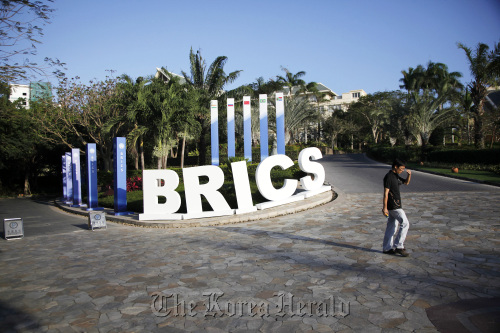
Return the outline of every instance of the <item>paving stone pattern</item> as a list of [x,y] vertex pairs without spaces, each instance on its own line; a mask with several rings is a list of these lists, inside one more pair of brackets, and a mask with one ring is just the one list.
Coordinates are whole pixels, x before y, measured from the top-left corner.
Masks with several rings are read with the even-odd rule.
[[[381,193],[341,193],[336,201],[300,213],[258,221],[225,226],[172,229],[142,228],[110,223],[107,230],[90,231],[80,228],[75,231],[26,237],[22,240],[0,241],[0,332],[333,332],[438,332],[425,313],[428,307],[469,299],[500,297],[500,204],[500,191],[460,192],[404,193],[404,205],[411,224],[406,245],[411,255],[407,258],[382,254],[381,246],[386,220],[381,213]],[[323,303],[331,297],[338,303],[349,302],[349,315],[320,316],[319,311],[301,316],[277,316],[278,292],[294,294],[294,311],[308,302]],[[192,302],[196,316],[164,316],[166,309],[155,312],[151,302],[158,295],[178,295],[179,301]],[[250,316],[248,312],[231,316],[230,304],[269,303],[269,316]],[[224,293],[217,301],[223,309],[214,316],[204,316],[205,304],[210,293]]]

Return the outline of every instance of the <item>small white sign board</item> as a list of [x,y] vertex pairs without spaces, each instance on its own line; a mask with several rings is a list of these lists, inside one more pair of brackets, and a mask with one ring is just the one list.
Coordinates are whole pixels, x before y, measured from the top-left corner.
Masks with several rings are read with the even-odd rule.
[[89,214],[89,219],[88,221],[89,229],[93,230],[96,228],[103,228],[107,229],[106,220],[106,216],[105,212],[99,211],[91,211]]
[[4,236],[6,240],[19,239],[20,239],[24,237],[24,230],[23,219],[21,218],[9,218],[3,220],[3,226]]

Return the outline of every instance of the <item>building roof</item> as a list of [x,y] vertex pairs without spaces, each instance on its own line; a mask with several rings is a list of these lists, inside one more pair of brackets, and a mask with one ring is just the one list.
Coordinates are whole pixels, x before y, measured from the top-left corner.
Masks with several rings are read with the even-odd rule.
[[[321,83],[317,83],[317,85],[316,86],[319,92],[329,94],[333,96],[337,96],[337,94],[330,89],[325,85]],[[301,88],[297,86],[293,86],[292,89],[292,94],[296,94],[300,89]],[[283,86],[283,91],[285,95],[289,93],[289,89],[287,86]]]
[[[165,71],[161,68],[156,68],[157,71],[155,75],[156,79],[157,78],[161,76],[167,83],[170,79],[170,78]],[[183,76],[176,74],[172,72],[167,72],[172,76],[174,76],[179,78],[180,79],[180,83],[183,84],[187,81],[185,79]]]
[[497,91],[490,91],[486,97],[486,103],[484,104],[486,108],[493,111],[494,110],[498,109],[498,108],[500,105],[500,90],[495,90]]

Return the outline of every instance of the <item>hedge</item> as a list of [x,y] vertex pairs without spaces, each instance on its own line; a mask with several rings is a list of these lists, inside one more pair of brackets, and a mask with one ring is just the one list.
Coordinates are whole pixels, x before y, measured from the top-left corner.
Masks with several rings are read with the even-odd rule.
[[497,165],[500,164],[500,148],[486,149],[477,149],[469,147],[449,147],[451,148],[429,146],[424,148],[411,146],[407,147],[395,146],[397,147],[381,146],[373,146],[368,149],[367,154],[369,157],[379,161],[388,162],[392,162],[396,157],[407,162],[418,162],[422,161],[426,162],[445,163],[457,163]]

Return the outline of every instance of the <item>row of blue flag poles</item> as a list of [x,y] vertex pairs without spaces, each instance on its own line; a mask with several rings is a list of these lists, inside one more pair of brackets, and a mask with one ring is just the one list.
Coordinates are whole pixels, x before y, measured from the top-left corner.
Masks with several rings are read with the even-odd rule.
[[[95,143],[90,143],[86,145],[87,170],[87,205],[82,203],[80,156],[80,148],[73,148],[71,152],[67,152],[62,157],[63,193],[64,202],[72,207],[82,207],[89,211],[96,210],[103,210],[103,208],[98,206],[97,162],[97,151]],[[126,167],[126,138],[122,137],[115,137],[113,143],[114,147],[113,149],[114,157],[113,161],[114,177],[114,215],[128,215],[133,213],[127,210],[127,200],[126,196],[127,190]]]
[[[87,205],[82,203],[80,159],[80,149],[76,148],[62,156],[63,192],[64,203],[73,207],[82,207],[89,211],[96,210],[104,210],[98,204],[97,167],[97,149],[95,143],[86,144],[87,171]],[[115,137],[113,143],[113,149],[114,159],[113,163],[114,175],[114,215],[128,215],[133,213],[127,210],[126,148],[126,137]],[[268,103],[267,94],[260,94],[259,100],[260,143],[261,151],[261,161],[269,156],[268,147],[268,116],[267,111]],[[277,153],[285,155],[285,129],[283,93],[276,93],[276,129]],[[250,96],[243,96],[243,103],[244,157],[252,162],[251,135],[251,115]],[[212,165],[219,165],[218,111],[217,100],[213,100],[210,105],[211,117],[211,149]],[[234,98],[227,98],[228,157],[235,157],[235,151]]]

